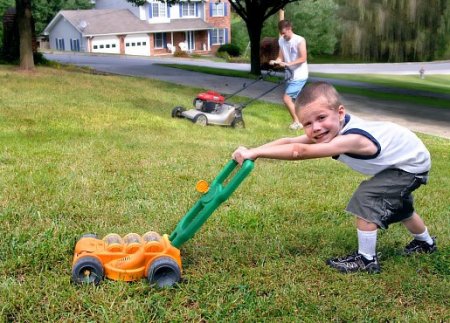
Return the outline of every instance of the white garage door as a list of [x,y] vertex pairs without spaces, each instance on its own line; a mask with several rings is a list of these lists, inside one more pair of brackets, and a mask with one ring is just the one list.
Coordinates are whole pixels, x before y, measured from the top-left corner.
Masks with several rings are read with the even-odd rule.
[[125,54],[132,55],[137,55],[150,56],[150,49],[149,36],[145,34],[138,34],[134,35],[127,35],[125,38]]
[[108,37],[94,37],[92,41],[92,52],[101,53],[114,53],[119,54],[120,52],[120,43],[119,39],[115,36],[110,36]]

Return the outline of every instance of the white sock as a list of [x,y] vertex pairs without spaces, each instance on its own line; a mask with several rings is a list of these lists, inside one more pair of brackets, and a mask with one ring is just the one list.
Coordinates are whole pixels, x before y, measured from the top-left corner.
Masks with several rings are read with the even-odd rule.
[[433,244],[433,240],[428,232],[427,227],[425,227],[425,231],[423,233],[419,234],[412,234],[414,238],[415,239],[420,241],[424,241],[431,245]]
[[358,229],[357,228],[358,241],[359,247],[357,252],[362,255],[367,259],[371,261],[376,254],[377,233],[377,230],[371,231],[362,231]]

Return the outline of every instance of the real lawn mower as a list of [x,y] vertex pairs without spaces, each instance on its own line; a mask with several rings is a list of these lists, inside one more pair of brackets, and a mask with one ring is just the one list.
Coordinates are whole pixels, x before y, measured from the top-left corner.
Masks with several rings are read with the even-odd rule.
[[[256,83],[264,79],[266,77],[261,76],[249,84],[244,84],[242,88],[226,97],[215,91],[211,90],[198,94],[193,101],[193,109],[186,110],[183,106],[177,106],[172,109],[172,118],[185,118],[190,120],[194,123],[202,126],[211,125],[230,126],[234,128],[245,128],[245,123],[243,117],[242,110],[251,103],[261,98],[287,82],[291,76],[290,70],[286,69],[289,74],[289,78],[280,81],[273,86],[256,97],[244,103],[233,103],[227,102],[230,98],[250,87]],[[271,76],[274,72],[269,70],[265,76]]]
[[165,234],[161,236],[157,232],[150,231],[141,236],[135,233],[130,233],[123,237],[113,233],[106,235],[102,240],[93,234],[86,234],[76,243],[72,267],[72,281],[81,284],[91,283],[98,284],[105,276],[111,280],[133,281],[143,278],[147,278],[150,284],[160,287],[172,286],[181,280],[182,263],[179,248],[194,235],[219,205],[229,197],[252,170],[254,166],[253,160],[246,160],[240,168],[234,171],[238,163],[231,159],[224,167],[210,185],[204,181],[199,181],[196,186],[198,191],[203,194],[200,198],[178,223],[174,231],[169,235]]

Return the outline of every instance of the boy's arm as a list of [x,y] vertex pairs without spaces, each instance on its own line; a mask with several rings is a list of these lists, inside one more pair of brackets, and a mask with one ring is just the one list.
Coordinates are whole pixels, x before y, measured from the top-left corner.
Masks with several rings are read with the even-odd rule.
[[302,136],[281,138],[265,144],[260,147],[264,147],[281,145],[297,143],[309,144],[314,143],[305,135],[300,135]]
[[249,159],[254,160],[258,158],[262,158],[288,160],[299,160],[316,158],[329,157],[346,153],[349,153],[363,155],[375,155],[378,149],[374,143],[367,138],[356,134],[352,134],[350,135],[338,136],[329,142],[327,143],[310,144],[300,143],[291,143],[275,145],[265,145],[251,149],[245,149],[241,147],[234,152],[232,157],[239,163],[242,164],[244,160]]

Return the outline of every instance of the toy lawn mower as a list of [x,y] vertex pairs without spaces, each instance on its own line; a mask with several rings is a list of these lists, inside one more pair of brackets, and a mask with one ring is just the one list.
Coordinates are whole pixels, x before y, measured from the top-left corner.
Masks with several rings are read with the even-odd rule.
[[[172,109],[172,118],[183,118],[190,119],[193,123],[204,126],[209,125],[213,125],[230,126],[234,128],[244,128],[245,124],[242,113],[242,110],[251,103],[259,99],[284,84],[288,79],[278,82],[277,84],[256,97],[251,99],[245,103],[235,104],[227,102],[227,100],[246,89],[265,78],[261,75],[259,78],[247,85],[245,83],[242,88],[226,97],[215,91],[211,90],[198,94],[193,101],[194,108],[187,110],[182,106],[178,106]],[[267,76],[272,75],[274,71],[268,71]]]
[[[135,233],[130,233],[123,237],[113,233],[106,235],[103,239],[99,239],[96,235],[90,234],[85,235],[76,243],[72,267],[72,281],[80,284],[91,283],[98,284],[105,276],[111,280],[133,281],[143,278],[147,278],[150,284],[160,287],[172,286],[181,280],[182,263],[179,248],[193,236],[219,205],[231,195],[254,167],[253,161],[247,159],[240,168],[231,176],[238,163],[231,159],[220,172],[210,185],[204,181],[199,181],[196,186],[197,190],[203,194],[200,198],[178,223],[174,231],[169,235],[165,234],[161,236],[157,232],[150,231],[141,236]],[[226,179],[228,184],[223,184]]]

